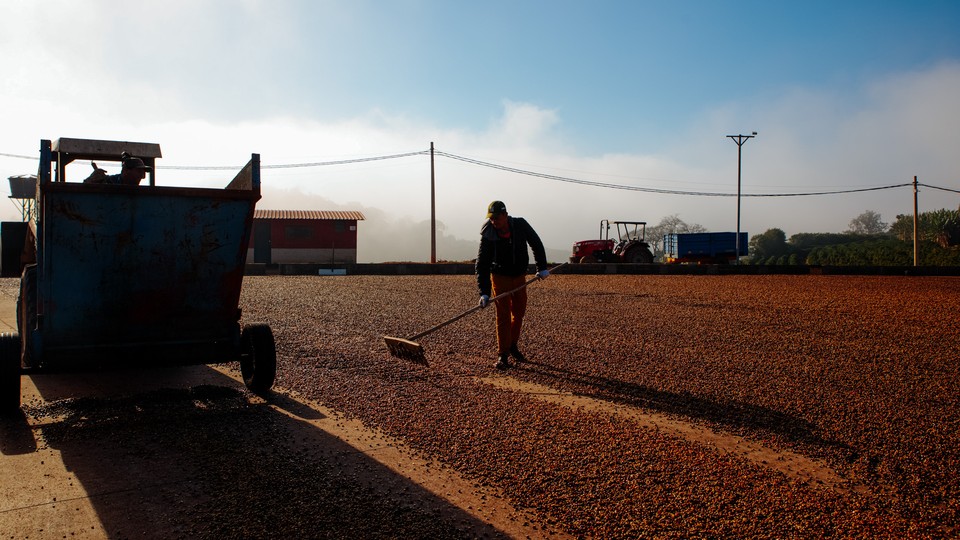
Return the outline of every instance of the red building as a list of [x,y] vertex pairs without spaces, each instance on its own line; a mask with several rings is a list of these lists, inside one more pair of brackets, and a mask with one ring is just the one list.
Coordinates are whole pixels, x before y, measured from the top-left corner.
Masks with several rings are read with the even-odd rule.
[[365,219],[362,213],[353,211],[255,210],[254,223],[247,256],[247,263],[280,264],[318,264],[357,263],[357,221]]

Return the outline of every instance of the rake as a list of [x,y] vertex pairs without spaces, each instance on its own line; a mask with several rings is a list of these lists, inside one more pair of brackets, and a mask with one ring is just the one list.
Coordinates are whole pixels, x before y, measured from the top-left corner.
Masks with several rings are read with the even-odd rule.
[[[391,336],[383,336],[386,345],[391,355],[397,358],[410,361],[417,364],[428,365],[422,345],[415,341],[483,308],[478,305],[411,337],[405,339]],[[535,276],[520,286],[490,298],[489,303],[491,304],[515,293],[541,278]],[[568,263],[561,263],[549,271],[552,272]]]

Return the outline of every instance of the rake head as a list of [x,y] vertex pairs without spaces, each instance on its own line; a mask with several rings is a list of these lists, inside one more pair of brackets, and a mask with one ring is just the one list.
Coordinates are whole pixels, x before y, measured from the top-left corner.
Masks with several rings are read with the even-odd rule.
[[428,365],[423,348],[419,343],[405,339],[389,336],[384,336],[384,341],[391,355],[397,358],[426,366]]

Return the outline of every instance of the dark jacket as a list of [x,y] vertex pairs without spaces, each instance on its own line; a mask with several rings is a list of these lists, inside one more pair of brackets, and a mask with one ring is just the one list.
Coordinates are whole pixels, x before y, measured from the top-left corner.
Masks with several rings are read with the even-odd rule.
[[547,269],[547,261],[543,243],[535,231],[524,218],[517,217],[508,217],[510,238],[501,238],[496,229],[488,219],[481,228],[481,239],[476,264],[477,283],[480,294],[489,296],[491,292],[491,273],[510,276],[521,276],[526,274],[529,263],[528,245],[532,249],[538,272]]

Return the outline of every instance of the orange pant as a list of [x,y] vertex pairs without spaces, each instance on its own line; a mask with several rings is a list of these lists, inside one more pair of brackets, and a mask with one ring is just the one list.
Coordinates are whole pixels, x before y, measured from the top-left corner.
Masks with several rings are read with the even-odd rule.
[[[525,287],[504,298],[496,301],[496,318],[498,353],[503,354],[507,353],[511,347],[517,345],[521,331],[527,303],[527,295]],[[492,289],[492,295],[496,296],[521,286],[526,282],[526,276],[505,276],[491,273]]]

